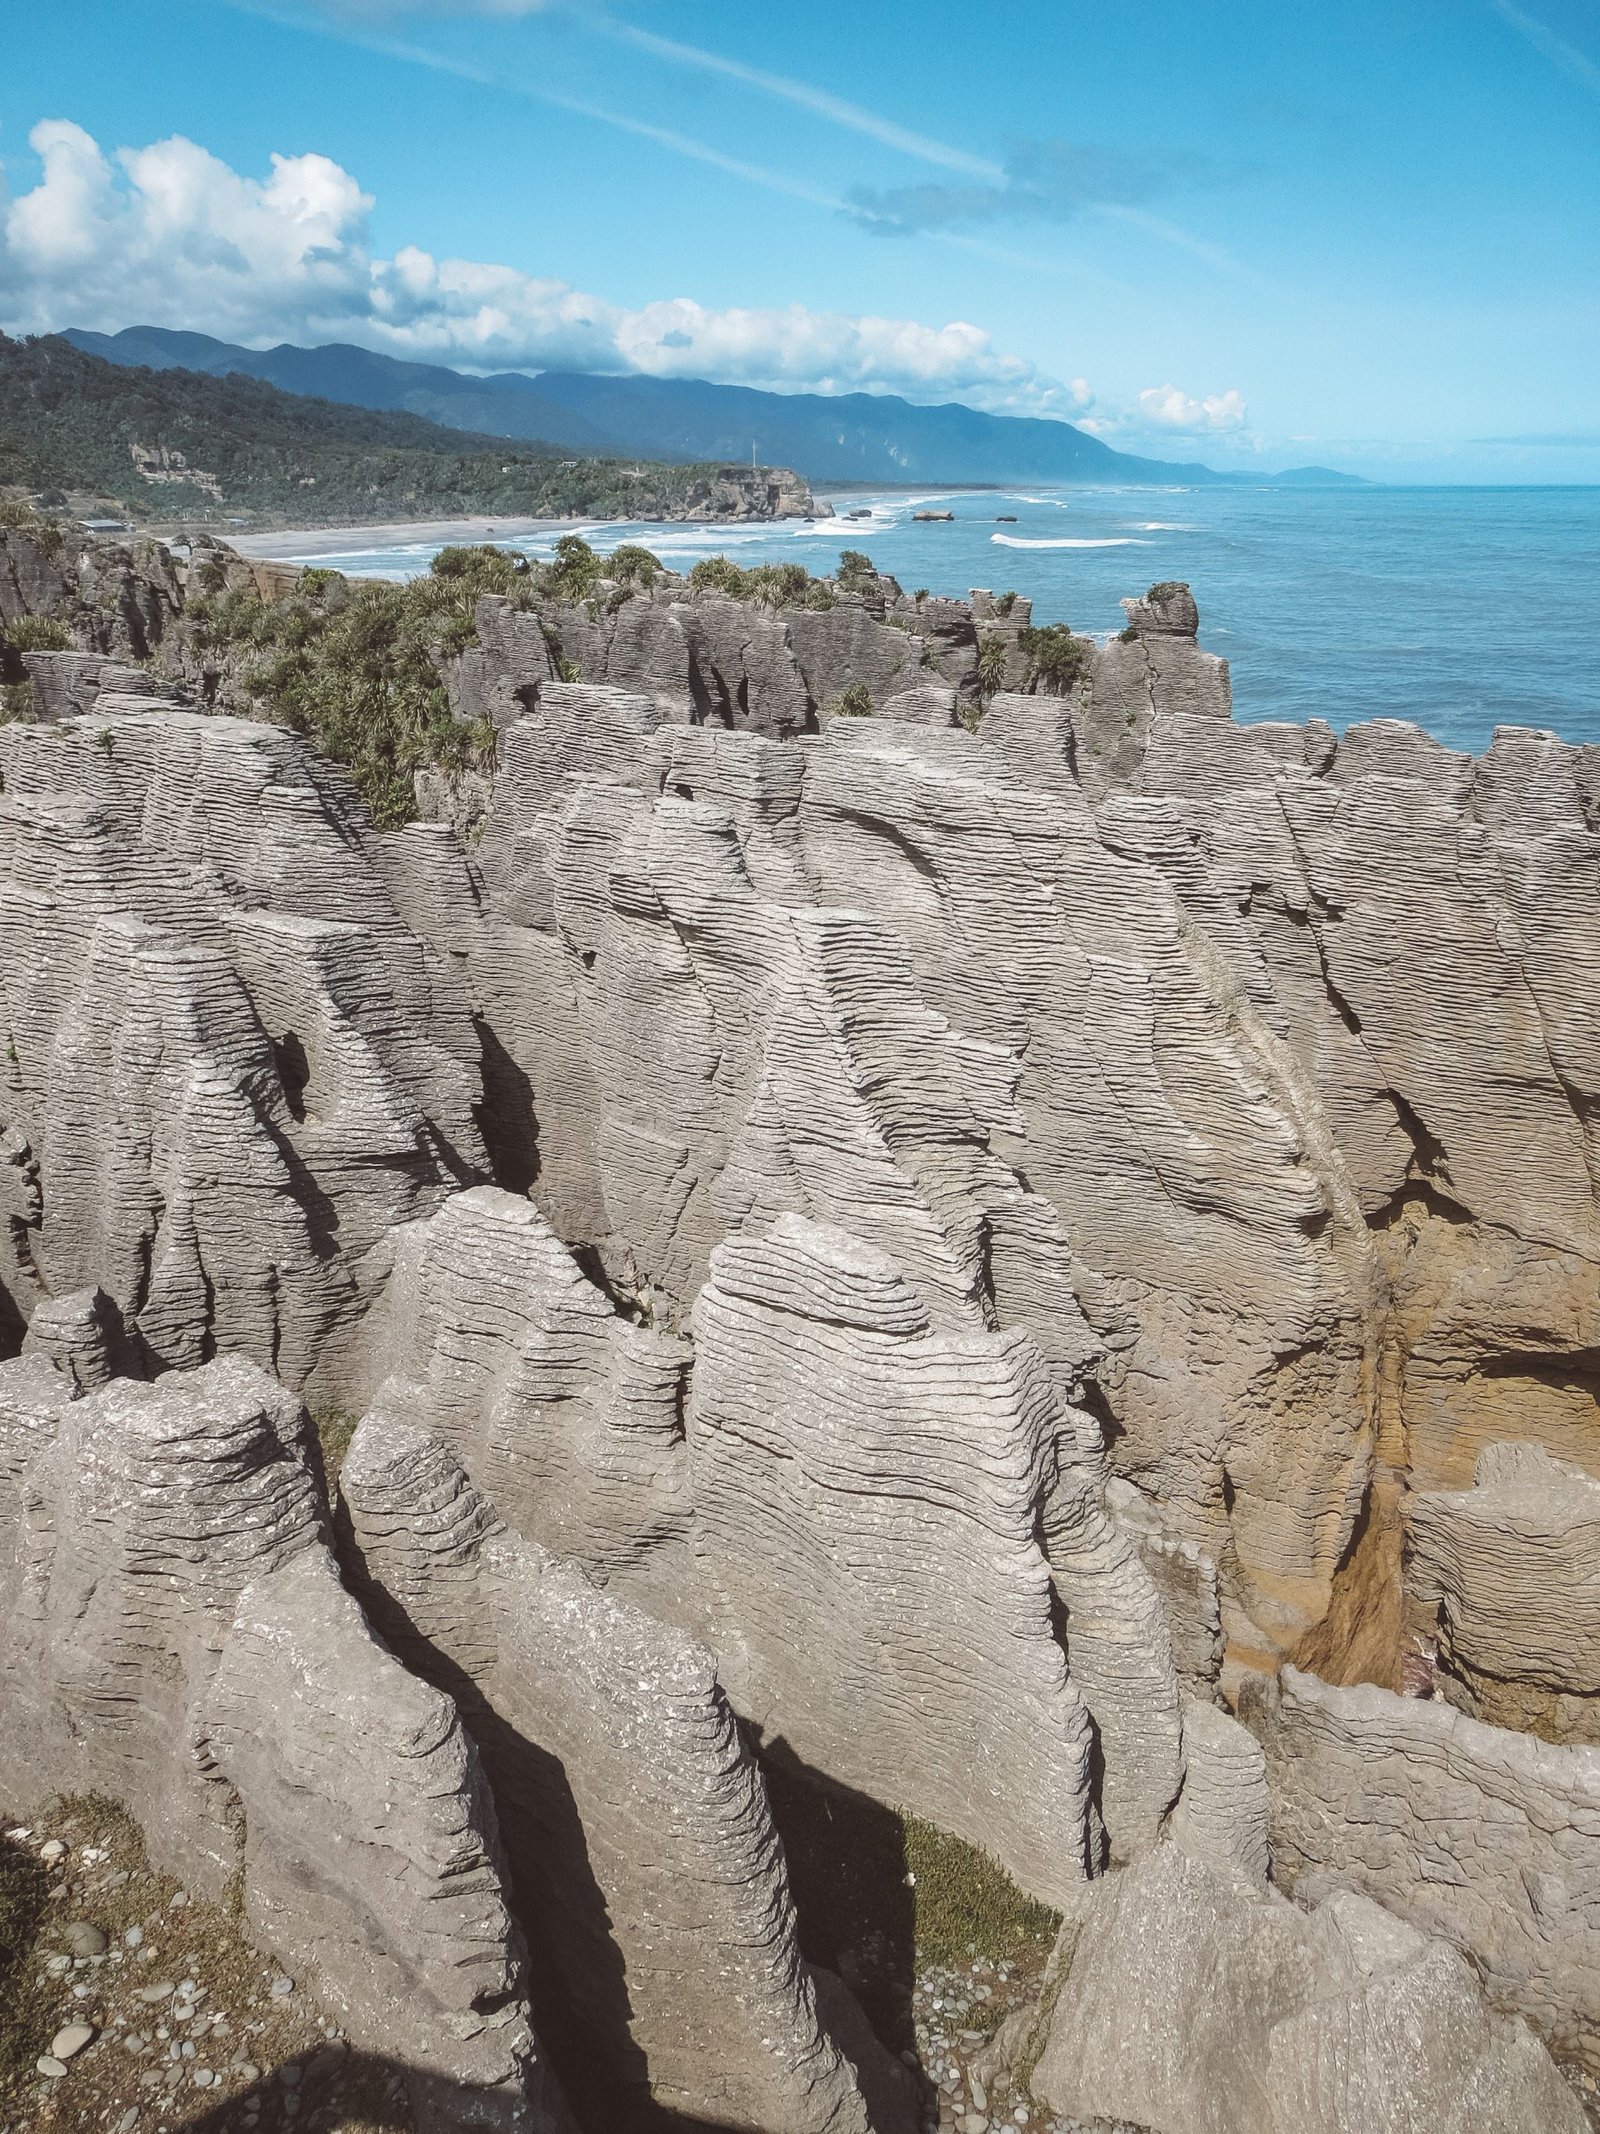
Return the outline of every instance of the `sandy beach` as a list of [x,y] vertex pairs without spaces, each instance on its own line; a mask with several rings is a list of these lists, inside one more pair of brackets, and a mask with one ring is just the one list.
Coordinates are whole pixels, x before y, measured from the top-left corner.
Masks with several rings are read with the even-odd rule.
[[243,555],[265,560],[304,559],[347,553],[355,547],[367,552],[407,548],[422,542],[444,545],[468,545],[514,538],[559,527],[579,528],[624,523],[616,520],[548,519],[521,517],[475,517],[465,518],[275,530],[228,536],[228,544]]

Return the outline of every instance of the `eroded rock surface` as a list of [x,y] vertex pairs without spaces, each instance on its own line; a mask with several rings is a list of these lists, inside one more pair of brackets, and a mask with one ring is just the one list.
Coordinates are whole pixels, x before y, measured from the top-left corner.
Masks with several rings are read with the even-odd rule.
[[1498,1725],[1527,1728],[1553,1741],[1600,1745],[1600,1481],[1532,1444],[1490,1445],[1478,1458],[1472,1491],[1417,1493],[1406,1508],[1408,1586],[1434,1631],[1446,1692],[1472,1714]]
[[[1026,602],[918,600],[859,566],[790,607],[665,575],[585,602],[485,600],[475,649],[440,668],[458,716],[497,729],[494,773],[429,774],[427,821],[376,837],[345,780],[283,731],[118,691],[156,655],[208,702],[231,686],[188,658],[183,570],[131,552],[65,555],[0,528],[0,609],[65,619],[80,649],[34,657],[49,720],[0,730],[0,1600],[0,1780],[116,1791],[201,1888],[228,1872],[243,1803],[252,1915],[383,2027],[398,2022],[406,1943],[426,1958],[406,1992],[446,2109],[543,2111],[518,1999],[517,1914],[540,1987],[597,2074],[595,2126],[658,2103],[710,2123],[863,2134],[904,2109],[836,1983],[807,1970],[750,1743],[966,1837],[1081,1928],[1041,2080],[1055,2104],[1176,2128],[1566,2127],[1569,2098],[1511,2011],[1591,2067],[1600,2015],[1600,1621],[1594,1609],[1600,1331],[1599,752],[1507,729],[1476,762],[1403,725],[1239,727],[1186,586],[1153,586],[1110,645],[1029,637]],[[385,1650],[335,1579],[299,1403],[284,1387],[368,1411],[346,1477],[347,1523]],[[369,1979],[338,1932],[359,1899],[378,1901]],[[404,1808],[378,1828],[367,1808],[392,1777]],[[246,566],[213,552],[205,584],[246,583]]]
[[1419,1933],[1363,1897],[1336,1894],[1308,1916],[1279,1896],[1164,1846],[1094,1886],[1065,1931],[1069,1956],[1033,2089],[1053,2108],[1089,2119],[1116,2118],[1166,2134],[1361,2134],[1372,2128],[1430,2130],[1430,2134],[1584,2134],[1586,2117],[1540,2043],[1520,2020],[1490,2014],[1471,1968],[1456,1949]]
[[649,2102],[708,2123],[794,2134],[894,2134],[911,2124],[909,2105],[869,2121],[861,2078],[821,2022],[812,1977],[801,1959],[784,1866],[760,1781],[704,1647],[596,1588],[580,1569],[507,1529],[444,1444],[376,1413],[361,1424],[340,1481],[350,1530],[381,1619],[413,1665],[457,1689],[494,1779],[542,1984],[541,2021],[559,2043],[571,2090],[601,2126],[649,2124]]
[[1310,1895],[1341,1886],[1370,1895],[1423,1930],[1454,1943],[1471,1957],[1497,2003],[1523,2012],[1543,2036],[1595,2069],[1600,2061],[1600,1748],[1556,1746],[1472,1719],[1442,1701],[1403,1698],[1372,1685],[1341,1689],[1287,1668],[1278,1689],[1255,1702],[1251,1717],[1268,1755],[1274,1867],[1287,1886]]
[[24,1320],[43,1299],[98,1283],[152,1360],[189,1366],[221,1348],[247,1355],[296,1386],[313,1380],[337,1397],[342,1352],[384,1274],[392,1225],[429,1209],[486,1163],[476,1121],[479,1045],[456,974],[403,923],[368,850],[362,810],[344,779],[279,729],[175,710],[101,710],[89,720],[0,728],[0,883],[8,918],[0,939],[0,1016],[8,1032],[1,1090],[14,1186],[0,1283]]
[[199,1745],[202,1757],[228,1780],[244,1811],[242,1905],[253,1934],[294,1971],[311,1965],[352,2036],[401,2049],[427,2119],[440,2126],[543,2129],[553,2124],[543,2104],[544,2070],[527,2021],[521,1940],[506,1911],[494,1814],[473,1748],[451,1699],[413,1676],[376,1641],[325,1551],[313,1548],[245,1588],[203,1706]]

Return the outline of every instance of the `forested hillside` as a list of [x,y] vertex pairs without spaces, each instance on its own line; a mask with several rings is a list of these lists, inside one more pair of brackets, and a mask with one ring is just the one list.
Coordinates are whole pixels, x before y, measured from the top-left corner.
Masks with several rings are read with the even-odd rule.
[[747,499],[726,496],[729,478],[706,465],[644,465],[613,459],[563,457],[556,447],[448,429],[411,413],[378,411],[287,393],[256,379],[114,365],[55,336],[16,340],[0,336],[0,483],[72,508],[114,508],[140,523],[306,524],[446,517],[462,514],[659,517],[765,515],[765,484]]

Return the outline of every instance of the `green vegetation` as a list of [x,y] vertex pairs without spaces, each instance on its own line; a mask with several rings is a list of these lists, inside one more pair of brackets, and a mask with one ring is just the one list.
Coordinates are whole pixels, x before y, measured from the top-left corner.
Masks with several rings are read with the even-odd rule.
[[909,1814],[903,1822],[905,1855],[909,1872],[914,1876],[916,1949],[921,1962],[953,1964],[969,1961],[974,1955],[995,1962],[1016,1962],[1052,1942],[1061,1922],[1058,1913],[1025,1895],[985,1852]]
[[39,1978],[34,1952],[49,1909],[47,1873],[33,1852],[0,1832],[0,2113],[22,2106],[26,2088],[36,2081],[33,2062],[48,2048],[54,2020],[51,1995]]
[[1092,641],[1076,636],[1065,623],[1019,630],[1017,642],[1027,661],[1027,687],[1037,692],[1064,695],[1079,678],[1088,664],[1094,650]]
[[846,591],[866,591],[876,580],[878,575],[870,559],[864,552],[848,549],[841,552],[836,581],[839,588]]
[[[428,764],[456,770],[490,763],[495,737],[487,726],[461,724],[450,711],[442,664],[476,643],[476,602],[486,593],[502,595],[527,612],[539,597],[581,603],[603,583],[645,585],[662,568],[657,558],[637,544],[623,544],[607,558],[577,535],[565,535],[548,566],[491,545],[441,549],[426,575],[404,583],[348,581],[333,570],[306,570],[285,596],[270,600],[251,590],[226,590],[221,562],[203,565],[185,611],[189,645],[203,659],[210,655],[237,674],[236,694],[255,714],[303,733],[323,754],[348,767],[381,829],[400,827],[414,816],[414,772]],[[580,678],[548,624],[545,635],[562,679]]]
[[70,649],[71,639],[65,625],[55,618],[26,615],[0,628],[0,724],[31,721],[36,715],[35,687],[22,661],[22,653]]
[[692,590],[719,592],[732,598],[774,607],[798,607],[825,611],[835,605],[835,590],[824,580],[815,579],[800,563],[762,564],[744,570],[724,556],[708,558],[694,565],[688,576]]
[[[913,1816],[900,1814],[859,1793],[820,1782],[781,1758],[762,1758],[768,1794],[788,1862],[803,1953],[809,1961],[838,1972],[857,1994],[880,2036],[898,2048],[911,2042],[910,2007],[915,1974],[936,1963],[967,1969],[976,1961],[1012,1964],[1020,1974],[1035,1975],[1043,1968],[1060,1922],[1055,1912],[1027,1898],[985,1853]],[[1004,2012],[998,1997],[967,2019],[978,2029]]]
[[827,706],[831,717],[871,717],[875,715],[875,709],[870,691],[863,682],[850,685]]
[[315,1407],[309,1410],[310,1418],[317,1433],[326,1484],[331,1495],[337,1483],[339,1473],[361,1417],[356,1413],[332,1407]]
[[[706,465],[633,467],[621,460],[572,459],[553,446],[455,431],[409,413],[376,411],[290,394],[238,374],[215,378],[187,371],[125,368],[84,353],[56,336],[14,340],[0,336],[0,484],[35,492],[69,492],[118,507],[132,518],[216,525],[266,520],[302,524],[439,517],[481,513],[535,516],[672,517],[691,489],[715,470]],[[24,523],[15,504],[0,511],[0,522]]]
[[663,567],[658,559],[651,551],[639,544],[622,544],[613,550],[607,561],[605,575],[620,585],[649,587],[661,575]]
[[6,655],[20,655],[25,652],[57,651],[69,649],[71,641],[67,627],[57,618],[25,614],[0,629],[0,642]]
[[994,612],[1002,618],[1009,617],[1013,610],[1019,595],[1014,589],[1009,589],[994,597]]
[[983,636],[979,648],[977,662],[977,677],[980,693],[985,697],[991,696],[1004,686],[1008,656],[1008,648],[1004,639],[995,633]]
[[307,736],[321,752],[348,766],[381,828],[400,827],[414,815],[413,773],[424,764],[461,768],[486,762],[493,751],[493,734],[486,727],[463,725],[452,717],[438,661],[476,643],[475,607],[480,594],[494,591],[528,602],[530,575],[520,559],[495,548],[441,550],[427,575],[406,583],[350,583],[332,572],[308,572],[293,595],[269,602],[252,592],[203,593],[189,602],[187,614],[194,649],[243,662],[238,694],[261,715]]
[[1150,602],[1162,602],[1183,594],[1188,588],[1180,581],[1162,581],[1151,586],[1145,597]]

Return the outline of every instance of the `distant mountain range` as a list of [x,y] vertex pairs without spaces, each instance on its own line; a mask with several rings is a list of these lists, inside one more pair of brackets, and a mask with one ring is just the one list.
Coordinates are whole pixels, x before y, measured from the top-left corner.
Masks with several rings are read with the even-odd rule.
[[464,431],[402,408],[374,409],[282,390],[268,381],[226,370],[219,376],[107,360],[59,335],[13,340],[0,333],[0,487],[20,487],[53,511],[116,510],[141,524],[308,525],[484,515],[719,520],[811,512],[811,494],[782,470],[681,464],[640,466],[634,459],[566,454],[562,447]]
[[554,372],[473,377],[445,367],[400,361],[348,344],[249,350],[198,333],[134,326],[112,336],[73,329],[64,336],[80,349],[118,364],[249,376],[286,391],[375,410],[402,411],[473,433],[541,442],[585,453],[633,455],[657,461],[750,461],[794,467],[813,483],[1229,483],[1268,480],[1306,485],[1356,482],[1359,478],[1316,467],[1270,476],[1223,473],[1195,463],[1159,461],[1123,454],[1063,420],[990,415],[961,405],[917,406],[894,396],[783,394],[704,381]]

